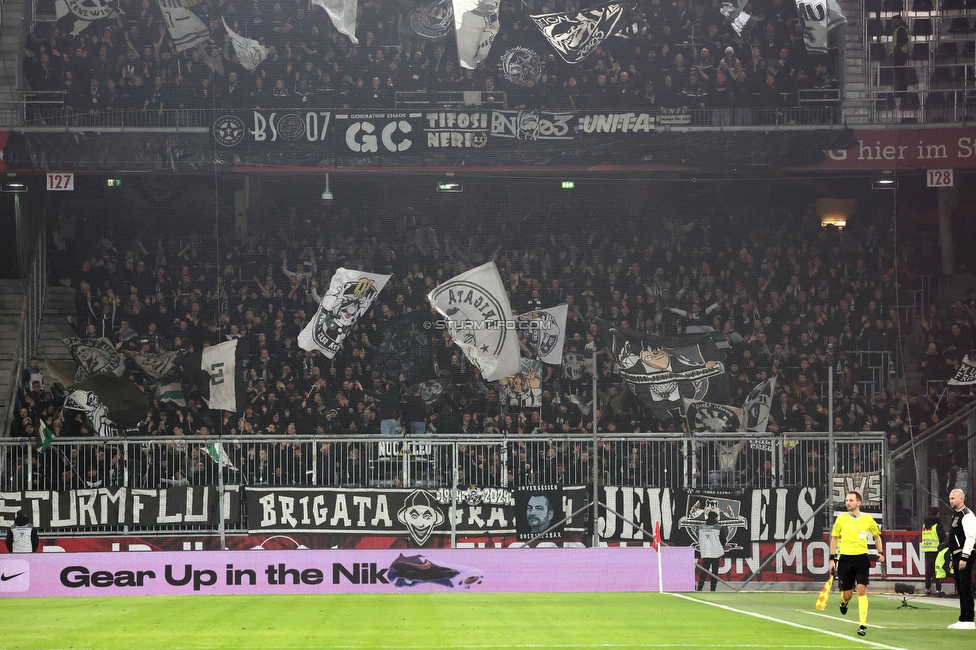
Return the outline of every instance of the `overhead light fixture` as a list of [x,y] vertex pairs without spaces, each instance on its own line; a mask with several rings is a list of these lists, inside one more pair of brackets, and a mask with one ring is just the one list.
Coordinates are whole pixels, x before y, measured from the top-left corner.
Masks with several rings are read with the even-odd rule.
[[898,185],[897,180],[892,171],[884,171],[880,177],[873,179],[872,184],[872,189],[881,190],[888,190],[897,189]]
[[324,205],[330,205],[332,202],[334,197],[330,189],[330,178],[328,172],[326,175],[326,186],[321,196],[321,200]]
[[28,190],[26,182],[19,180],[3,180],[0,184],[0,191],[12,193],[26,193]]

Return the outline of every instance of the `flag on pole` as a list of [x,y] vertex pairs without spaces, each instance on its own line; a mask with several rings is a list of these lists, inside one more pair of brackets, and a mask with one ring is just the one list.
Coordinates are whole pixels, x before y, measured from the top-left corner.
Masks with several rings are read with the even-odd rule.
[[226,21],[222,16],[222,21],[226,31],[230,38],[236,54],[240,63],[246,70],[251,71],[255,70],[268,56],[268,50],[256,40],[244,37],[236,33],[227,25]]
[[61,339],[78,366],[73,380],[79,382],[93,375],[101,373],[111,373],[119,377],[125,373],[125,362],[121,355],[108,338],[86,339],[72,337]]
[[825,583],[816,601],[816,609],[822,611],[826,609],[830,592],[833,584],[834,576],[831,574]]
[[209,395],[203,395],[210,409],[238,412],[243,410],[244,395],[243,386],[238,391],[238,380],[242,364],[237,363],[242,350],[238,343],[239,339],[234,339],[217,345],[204,348],[201,357],[201,369],[209,375]]
[[441,284],[428,294],[428,301],[446,320],[451,337],[466,356],[482,373],[486,381],[494,381],[518,373],[521,367],[519,347],[516,332],[508,327],[514,322],[509,300],[495,263],[491,261],[452,278]]
[[660,521],[656,521],[655,523],[653,540],[652,542],[652,546],[656,551],[660,551],[662,543],[661,533],[660,526]]
[[660,531],[660,521],[656,521],[653,539],[652,546],[656,552],[657,558],[658,579],[659,587],[659,593],[664,593],[663,584],[663,564],[661,554],[661,549],[662,541]]
[[828,33],[836,27],[848,23],[837,0],[795,0],[799,20],[803,26],[806,49],[808,53],[814,53],[827,54],[827,47]]
[[103,19],[109,19],[117,17],[119,13],[116,2],[108,0],[56,0],[55,7],[56,16],[59,21],[69,15],[74,16],[74,21],[71,27],[71,34],[77,36],[93,22]]
[[50,446],[55,434],[47,425],[44,419],[38,417],[38,423],[35,432],[38,444],[36,449],[41,453],[46,452]]
[[546,39],[565,62],[572,64],[579,63],[592,53],[604,41],[618,31],[626,10],[625,5],[620,2],[608,2],[598,6],[576,11],[530,15],[531,19]]
[[359,43],[355,35],[356,24],[357,20],[357,0],[312,0],[312,4],[322,7],[327,12],[337,31],[348,36],[354,45]]
[[176,47],[178,53],[195,47],[210,40],[210,33],[206,24],[193,12],[186,8],[181,0],[157,0],[158,4],[163,15],[164,21]]
[[210,444],[205,447],[207,453],[219,467],[228,467],[236,472],[238,470],[233,464],[224,449],[222,443],[221,442]]
[[969,355],[965,355],[957,371],[953,377],[946,384],[954,386],[965,386],[976,385],[976,363],[971,359]]

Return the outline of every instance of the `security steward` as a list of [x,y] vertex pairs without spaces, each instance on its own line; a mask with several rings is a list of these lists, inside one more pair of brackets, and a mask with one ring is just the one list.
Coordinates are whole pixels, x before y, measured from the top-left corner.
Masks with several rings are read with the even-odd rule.
[[6,537],[6,545],[10,553],[29,553],[36,552],[39,545],[39,539],[37,531],[29,521],[25,512],[22,510],[17,512],[13,526],[9,528]]
[[946,534],[940,520],[938,507],[932,507],[924,521],[921,534],[921,547],[925,560],[925,588],[927,593],[933,593],[932,589],[933,583],[935,588],[934,594],[942,595],[942,585],[940,577],[944,577],[944,570],[942,576],[938,576],[937,565],[937,559],[940,553],[940,545]]

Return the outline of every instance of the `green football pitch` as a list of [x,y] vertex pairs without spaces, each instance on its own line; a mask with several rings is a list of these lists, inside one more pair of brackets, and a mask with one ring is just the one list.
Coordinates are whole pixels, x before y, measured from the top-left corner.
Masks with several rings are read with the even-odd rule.
[[838,612],[839,593],[834,592],[824,613],[814,609],[817,592],[748,592],[739,594],[718,592],[698,594],[497,594],[455,593],[371,595],[68,598],[0,600],[0,648],[243,648],[267,650],[278,648],[390,648],[694,648],[976,648],[976,632],[945,629],[959,614],[954,600],[937,601],[921,598],[913,601],[920,609],[899,609],[900,599],[871,594],[868,636],[855,636],[858,620],[855,600],[846,618]]

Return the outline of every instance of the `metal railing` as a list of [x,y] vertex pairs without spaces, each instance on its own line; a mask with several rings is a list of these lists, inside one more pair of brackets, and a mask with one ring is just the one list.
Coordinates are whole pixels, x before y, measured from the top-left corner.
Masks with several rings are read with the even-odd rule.
[[507,93],[502,91],[495,92],[475,91],[398,91],[394,94],[395,108],[407,110],[416,109],[455,109],[480,106],[496,108],[508,108]]
[[[106,488],[158,489],[179,486],[215,486],[221,477],[225,485],[361,488],[415,488],[432,489],[470,486],[510,488],[522,485],[592,485],[595,461],[598,485],[656,487],[687,491],[736,491],[749,488],[820,487],[831,485],[830,466],[843,474],[885,476],[886,443],[883,433],[835,433],[835,450],[832,458],[826,433],[792,433],[782,436],[731,434],[697,436],[629,434],[603,435],[596,441],[589,435],[485,437],[428,436],[408,439],[388,436],[356,437],[254,437],[230,439],[192,437],[58,438],[43,455],[35,450],[32,440],[0,440],[0,492],[43,490],[62,492]],[[207,452],[207,444],[220,442],[227,457],[220,476],[217,464]],[[105,526],[79,530],[78,534],[114,531]]]

